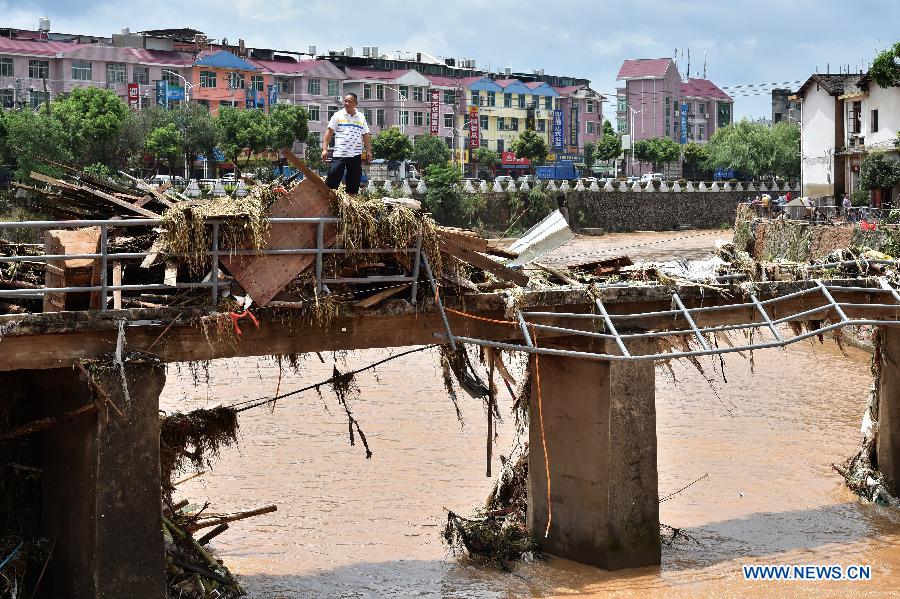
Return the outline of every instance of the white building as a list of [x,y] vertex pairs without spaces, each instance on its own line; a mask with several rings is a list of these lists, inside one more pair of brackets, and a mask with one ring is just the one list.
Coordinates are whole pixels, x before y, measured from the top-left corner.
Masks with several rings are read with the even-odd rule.
[[860,165],[867,154],[874,150],[883,150],[897,156],[898,150],[895,143],[900,125],[900,87],[882,88],[864,74],[813,74],[792,97],[801,103],[801,172],[802,194],[813,198],[826,197],[839,198],[858,189]]

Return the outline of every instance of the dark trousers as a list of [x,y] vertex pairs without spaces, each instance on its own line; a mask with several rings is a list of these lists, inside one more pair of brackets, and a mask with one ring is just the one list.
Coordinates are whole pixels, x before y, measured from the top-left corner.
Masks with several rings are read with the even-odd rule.
[[358,193],[362,174],[361,159],[361,155],[350,157],[337,157],[333,158],[326,178],[326,184],[332,189],[337,189],[346,173],[346,177],[345,184],[347,192],[354,195]]

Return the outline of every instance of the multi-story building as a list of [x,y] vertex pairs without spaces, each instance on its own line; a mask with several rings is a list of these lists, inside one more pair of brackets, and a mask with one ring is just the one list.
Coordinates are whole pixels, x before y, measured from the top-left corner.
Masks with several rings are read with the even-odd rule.
[[[850,193],[859,189],[859,173],[862,160],[873,150],[880,150],[897,156],[898,152],[895,142],[900,125],[900,87],[882,88],[866,74],[824,74],[818,73],[813,75],[790,97],[800,104],[801,150],[801,176],[802,194],[814,198],[829,197],[839,200],[844,193]],[[877,204],[885,203],[891,199],[880,194],[875,199]]]
[[[630,134],[632,142],[657,137],[668,137],[681,144],[693,142],[704,143],[711,137],[717,128],[731,124],[733,117],[733,99],[708,79],[691,78],[683,79],[674,60],[670,58],[624,60],[616,79],[625,82],[624,87],[617,88],[617,102],[616,119],[618,132]],[[647,170],[648,165],[633,164],[629,169],[636,174]]]
[[783,122],[799,123],[800,115],[798,102],[789,98],[793,92],[787,88],[776,88],[771,90],[771,104],[772,106],[771,119],[772,124]]

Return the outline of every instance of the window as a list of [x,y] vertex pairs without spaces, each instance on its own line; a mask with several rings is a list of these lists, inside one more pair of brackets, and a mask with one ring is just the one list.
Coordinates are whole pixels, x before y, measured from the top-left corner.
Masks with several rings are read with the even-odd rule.
[[483,130],[488,130],[489,128],[489,117],[486,115],[480,115],[479,123],[480,125],[480,129]]
[[424,126],[424,113],[421,111],[414,111],[413,116],[413,126]]
[[617,101],[617,112],[625,112],[627,109],[627,102],[625,98],[618,98]]
[[552,110],[553,106],[553,98],[549,96],[548,96],[544,98],[544,106],[545,110]]
[[197,101],[198,105],[202,106],[209,110],[210,106],[210,101],[205,99],[202,99]]
[[177,71],[163,70],[163,79],[167,81],[170,85],[175,86],[181,86],[182,82]]
[[626,130],[626,120],[623,118],[619,118],[621,119],[617,119],[617,131],[623,134]]
[[878,132],[879,127],[878,116],[878,110],[871,110],[871,121],[870,119],[871,127],[871,132],[873,133]]
[[224,100],[220,101],[220,109],[229,107],[233,108],[237,108],[238,107],[238,103],[237,101],[229,100]]
[[309,105],[308,108],[309,117],[309,121],[313,121],[316,122],[320,121],[320,105]]
[[453,128],[454,126],[454,115],[451,113],[445,113],[444,116],[444,127],[449,128]]
[[594,111],[594,104],[593,100],[587,100],[586,103],[586,112],[589,113],[593,113]]
[[545,132],[546,130],[546,121],[543,119],[539,119],[536,124],[537,128],[536,130],[539,132]]
[[328,95],[333,97],[337,97],[340,93],[339,86],[339,80],[327,80]]
[[698,114],[703,115],[707,114],[706,113],[706,104],[702,103],[698,103]]
[[327,110],[328,114],[328,120],[330,121],[331,119],[338,110],[340,110],[340,107],[332,105],[329,105]]
[[850,108],[849,119],[849,133],[861,133],[861,102],[854,102],[848,107]]
[[504,94],[504,107],[508,108],[512,107],[512,94]]
[[29,78],[36,79],[49,79],[49,61],[41,60],[29,60]]
[[258,91],[256,92],[261,92],[265,90],[264,83],[264,77],[260,75],[252,75],[251,78],[251,89]]
[[413,87],[413,101],[424,101],[424,88],[420,87]]
[[697,139],[700,140],[704,140],[705,138],[705,125],[703,124],[698,124],[698,135]]
[[106,80],[108,84],[122,84],[127,82],[126,68],[124,63],[106,63]]
[[44,103],[49,101],[50,97],[49,92],[37,91],[30,91],[30,105],[32,109],[37,109],[41,107]]
[[320,79],[308,79],[308,87],[307,91],[309,94],[318,95],[320,94]]
[[411,99],[410,98],[409,91],[409,87],[410,86],[402,85],[398,87],[399,92],[398,92],[401,96],[407,100]]
[[10,109],[14,107],[15,96],[15,92],[11,89],[0,89],[0,108]]
[[399,114],[399,124],[403,126],[409,126],[409,110],[402,110]]
[[243,73],[234,72],[230,72],[228,75],[228,88],[232,90],[243,89],[245,88],[245,81]]
[[452,90],[444,90],[443,95],[443,103],[445,104],[452,105],[456,103],[456,92]]
[[497,143],[497,152],[500,153],[504,152],[504,140],[498,138]]
[[479,106],[480,104],[480,92],[474,89],[471,93],[471,105],[475,106]]
[[380,84],[376,85],[376,100],[384,100],[384,86]]
[[453,141],[452,137],[445,137],[444,140],[447,147],[452,149],[453,145]]
[[470,117],[469,113],[464,113],[463,118],[463,127],[468,129],[470,121]]
[[519,127],[519,119],[513,116],[510,120],[510,126],[511,130],[516,131],[518,131]]
[[560,109],[560,100],[559,98],[555,98],[554,101],[555,109],[558,110]]
[[133,69],[133,82],[143,85],[150,85],[150,80],[149,67],[136,65]]
[[497,129],[498,131],[502,131],[506,130],[505,118],[503,117],[497,117]]
[[522,93],[518,94],[518,107],[524,109],[526,106],[526,95]]
[[364,84],[363,87],[363,99],[371,99],[372,97],[372,85],[370,84]]
[[0,76],[7,77],[13,77],[13,59],[11,58],[4,57],[0,59]]
[[286,94],[294,94],[294,89],[293,80],[289,78],[276,78],[275,81],[276,87],[279,93]]
[[470,141],[469,137],[464,137],[463,140],[463,149],[467,151],[470,147]]
[[216,72],[212,71],[200,71],[200,86],[204,88],[215,88],[217,83],[216,78]]
[[595,122],[591,121],[588,121],[587,124],[586,129],[586,133],[590,135],[594,135],[595,133]]
[[90,81],[92,77],[92,63],[89,61],[72,61],[72,80]]
[[371,109],[363,109],[363,114],[367,124],[373,122],[372,120],[372,116],[373,114]]
[[496,106],[496,92],[491,91],[487,91],[487,106],[492,107]]
[[376,125],[382,127],[385,125],[385,113],[384,109],[376,109]]

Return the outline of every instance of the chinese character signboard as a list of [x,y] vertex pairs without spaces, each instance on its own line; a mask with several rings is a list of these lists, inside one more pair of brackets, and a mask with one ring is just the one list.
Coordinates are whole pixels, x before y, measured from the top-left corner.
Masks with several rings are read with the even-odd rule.
[[278,90],[276,85],[268,85],[268,102],[271,110],[272,106],[277,104],[278,100]]
[[430,134],[435,136],[439,135],[439,127],[440,97],[440,90],[432,89],[430,92]]
[[560,150],[564,149],[564,139],[563,110],[553,110],[553,150]]
[[139,84],[135,83],[128,83],[128,103],[131,108],[138,108],[139,102]]
[[578,148],[578,128],[579,124],[578,115],[578,106],[573,106],[570,110],[570,125],[569,146]]
[[156,83],[156,104],[167,109],[168,105],[168,81],[164,80],[157,80]]
[[689,105],[686,103],[682,103],[680,109],[681,131],[681,143],[682,145],[687,143],[687,133],[688,113],[688,109]]
[[469,147],[472,149],[476,149],[480,147],[480,134],[479,123],[478,106],[471,106],[469,109]]

